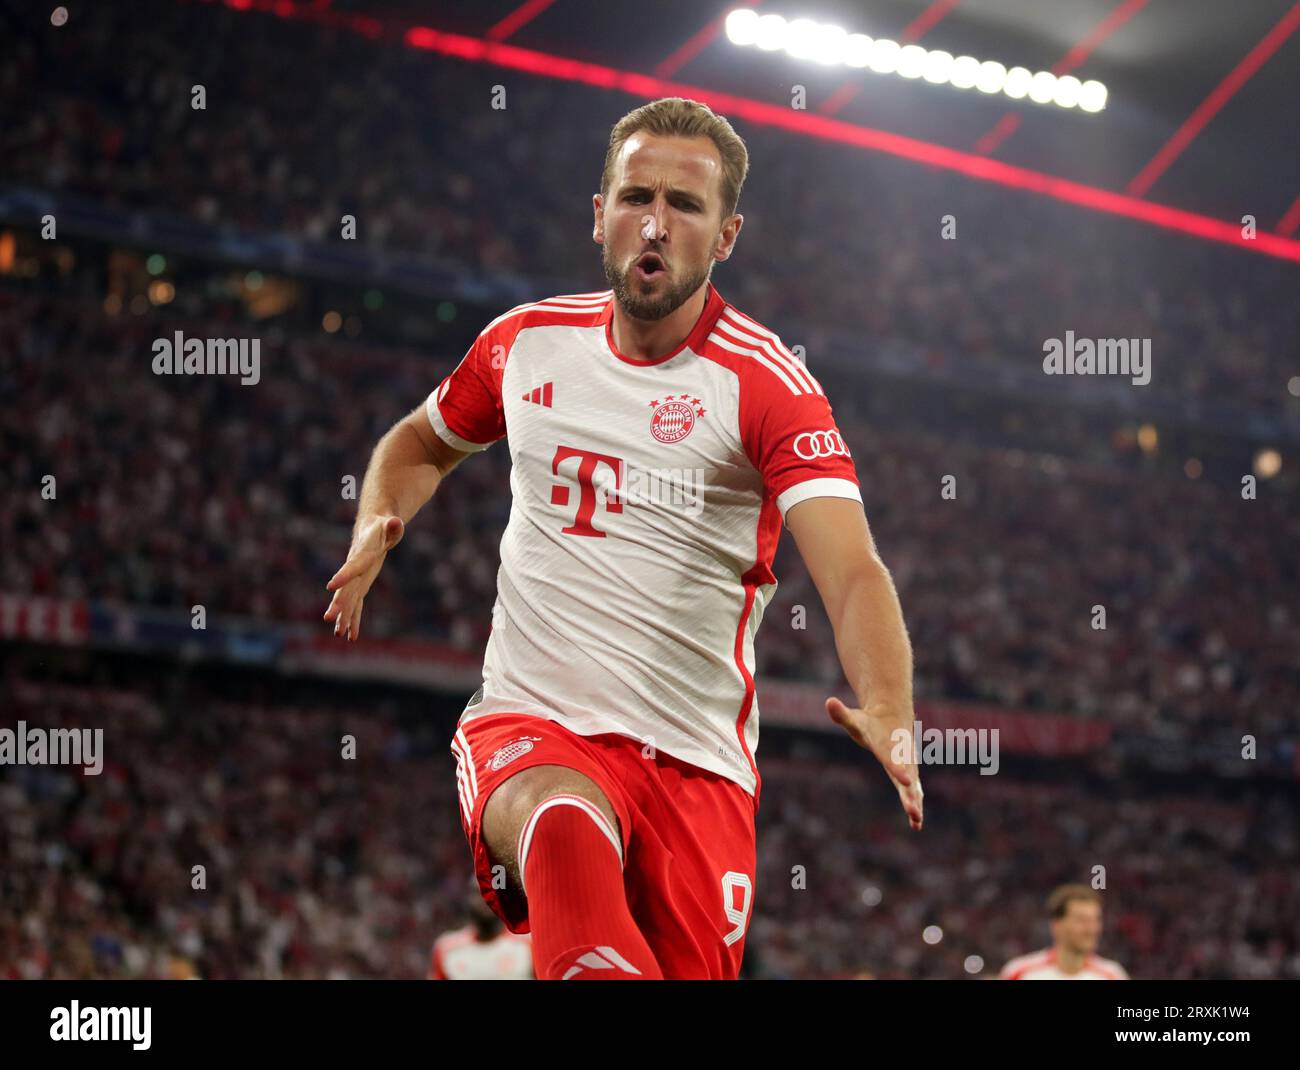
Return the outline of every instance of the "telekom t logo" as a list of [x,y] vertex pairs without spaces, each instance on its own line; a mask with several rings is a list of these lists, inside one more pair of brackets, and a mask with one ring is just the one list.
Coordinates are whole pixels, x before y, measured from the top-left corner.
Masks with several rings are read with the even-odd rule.
[[[621,513],[624,507],[619,493],[622,486],[623,462],[620,458],[571,447],[558,446],[552,464],[553,475],[559,476],[559,466],[564,460],[575,457],[581,458],[576,475],[580,489],[579,507],[573,524],[562,529],[562,533],[603,538],[607,534],[591,525],[597,503],[594,477],[599,465],[604,464],[614,471],[614,491],[606,497],[605,508],[610,513]],[[568,485],[558,484],[552,486],[551,501],[553,505],[564,506],[569,504],[570,490]]]

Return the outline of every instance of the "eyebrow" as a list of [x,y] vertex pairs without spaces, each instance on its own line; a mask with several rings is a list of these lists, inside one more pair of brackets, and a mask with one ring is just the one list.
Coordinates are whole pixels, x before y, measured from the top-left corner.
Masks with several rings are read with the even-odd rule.
[[[685,198],[699,205],[703,205],[704,201],[700,196],[688,190],[680,188],[669,188],[669,195]],[[654,192],[650,187],[639,185],[625,185],[619,191],[620,197],[636,193],[643,193],[653,196]]]

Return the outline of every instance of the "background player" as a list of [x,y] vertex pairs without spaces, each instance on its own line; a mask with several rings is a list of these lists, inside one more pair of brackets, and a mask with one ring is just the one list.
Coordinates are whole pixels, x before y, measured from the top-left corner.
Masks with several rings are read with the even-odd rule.
[[1083,884],[1068,884],[1056,888],[1046,901],[1053,943],[1051,947],[1012,959],[1003,968],[999,977],[1009,980],[1127,980],[1129,976],[1120,963],[1095,955],[1102,931],[1101,897],[1095,890]]
[[428,980],[521,980],[534,978],[530,937],[509,932],[480,895],[476,881],[471,881],[465,895],[465,907],[471,919],[467,925],[440,935],[435,941],[432,949]]

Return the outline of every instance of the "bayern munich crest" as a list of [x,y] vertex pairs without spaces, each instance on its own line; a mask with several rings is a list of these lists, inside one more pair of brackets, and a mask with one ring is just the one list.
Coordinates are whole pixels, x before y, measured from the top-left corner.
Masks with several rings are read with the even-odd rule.
[[658,441],[669,444],[679,442],[689,435],[699,417],[704,417],[705,411],[700,398],[684,394],[678,396],[668,395],[662,401],[658,399],[650,401],[650,405],[653,409],[651,420],[651,433]]
[[541,740],[541,737],[530,737],[526,736],[512,741],[497,749],[488,761],[488,768],[493,771],[499,770],[518,758],[534,749],[534,743]]

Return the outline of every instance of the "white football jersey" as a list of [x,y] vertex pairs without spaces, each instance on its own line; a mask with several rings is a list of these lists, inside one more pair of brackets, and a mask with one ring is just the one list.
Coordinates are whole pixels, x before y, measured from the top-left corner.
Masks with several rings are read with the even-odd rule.
[[1015,980],[1123,980],[1130,979],[1123,967],[1117,962],[1094,955],[1086,955],[1082,969],[1074,973],[1066,973],[1059,966],[1055,949],[1049,948],[1012,959],[1002,968],[1000,979]]
[[504,711],[550,718],[581,735],[618,732],[757,791],[758,710],[753,680],[755,635],[776,584],[771,568],[784,516],[795,503],[821,495],[861,500],[855,469],[821,386],[775,334],[729,306],[710,282],[704,311],[683,344],[660,359],[639,362],[618,353],[612,337],[613,291],[556,297],[512,309],[488,325],[453,372],[428,396],[426,410],[436,434],[457,450],[478,451],[507,436],[512,462],[512,509],[500,548],[498,591],[483,669],[483,686],[466,707],[461,721]]
[[530,936],[503,930],[489,940],[476,940],[474,926],[469,926],[443,934],[434,942],[428,978],[434,980],[499,980],[532,979],[534,975]]

